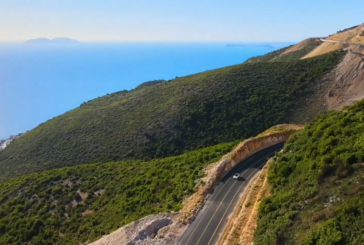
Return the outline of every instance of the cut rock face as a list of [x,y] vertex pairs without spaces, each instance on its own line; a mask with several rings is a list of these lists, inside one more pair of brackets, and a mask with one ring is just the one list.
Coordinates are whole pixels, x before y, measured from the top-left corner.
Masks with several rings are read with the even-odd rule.
[[157,234],[160,229],[167,226],[172,224],[174,222],[170,219],[166,218],[167,219],[161,219],[153,221],[152,223],[145,227],[145,229],[141,230],[138,235],[133,240],[133,241],[128,242],[127,245],[136,245],[140,244],[138,242],[142,241],[148,238],[154,238]]

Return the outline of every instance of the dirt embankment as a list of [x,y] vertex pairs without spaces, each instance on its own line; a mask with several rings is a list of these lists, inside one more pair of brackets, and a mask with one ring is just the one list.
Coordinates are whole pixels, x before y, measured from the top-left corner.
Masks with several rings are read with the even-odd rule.
[[254,138],[246,140],[238,145],[234,150],[227,154],[219,161],[206,167],[205,170],[206,175],[202,180],[202,184],[197,187],[197,191],[191,196],[184,201],[182,210],[178,213],[170,214],[151,215],[127,225],[110,234],[88,245],[117,245],[121,244],[130,245],[176,245],[186,229],[188,224],[195,218],[198,212],[203,206],[204,202],[222,177],[238,163],[260,150],[275,144],[286,141],[290,135],[304,127],[300,125],[295,125],[283,124],[271,128]]
[[268,173],[268,168],[269,164],[272,164],[272,160],[269,160],[266,165],[260,173],[253,179],[251,181],[245,192],[242,195],[239,202],[235,208],[231,216],[229,221],[224,230],[217,244],[218,245],[233,245],[237,244],[252,245],[253,243],[254,233],[257,226],[258,209],[260,204],[261,200],[269,195],[269,191],[267,179]]

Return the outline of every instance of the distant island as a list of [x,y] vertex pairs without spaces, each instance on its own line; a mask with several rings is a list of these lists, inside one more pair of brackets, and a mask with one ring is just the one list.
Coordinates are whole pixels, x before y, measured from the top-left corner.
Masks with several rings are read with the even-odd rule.
[[43,38],[39,38],[37,39],[31,39],[25,42],[27,44],[78,44],[79,42],[79,41],[67,38],[57,38],[51,39]]
[[225,46],[230,47],[254,47],[267,48],[274,49],[275,47],[269,44],[228,44]]

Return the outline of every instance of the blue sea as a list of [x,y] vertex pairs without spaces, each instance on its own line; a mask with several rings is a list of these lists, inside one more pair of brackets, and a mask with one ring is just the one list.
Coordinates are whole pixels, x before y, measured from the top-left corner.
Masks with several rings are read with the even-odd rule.
[[274,43],[272,48],[249,44],[242,46],[227,47],[227,43],[82,43],[77,45],[67,46],[16,44],[0,44],[0,139],[34,128],[39,124],[74,108],[78,107],[81,103],[106,94],[126,89],[129,90],[144,82],[157,79],[171,79],[177,76],[183,76],[218,68],[242,63],[247,59],[253,56],[261,55],[287,45],[289,43]]

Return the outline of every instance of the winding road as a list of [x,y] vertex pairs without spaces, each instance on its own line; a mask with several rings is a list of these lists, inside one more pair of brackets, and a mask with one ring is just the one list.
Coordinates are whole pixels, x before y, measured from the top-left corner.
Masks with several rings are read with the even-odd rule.
[[355,45],[364,46],[364,44],[362,43],[349,43],[345,41],[339,41],[329,40],[321,38],[320,37],[320,41],[324,42],[337,43],[352,45]]
[[[337,43],[345,44],[350,45],[356,45],[364,47],[364,44],[362,43],[350,43],[343,41],[339,41],[329,40],[321,38],[320,37],[320,41],[324,42]],[[355,52],[350,49],[349,48],[349,52],[350,52],[357,55],[362,56],[360,57],[364,59],[364,54]]]
[[[228,220],[229,215],[231,214],[239,199],[240,194],[242,193],[252,177],[261,170],[269,158],[273,156],[276,152],[282,149],[284,143],[279,143],[264,149],[256,153],[244,160],[236,166],[222,179],[206,202],[204,208],[199,213],[194,221],[190,225],[178,243],[180,245],[211,245],[216,243]],[[238,181],[231,177],[237,172],[241,173],[241,177]]]

